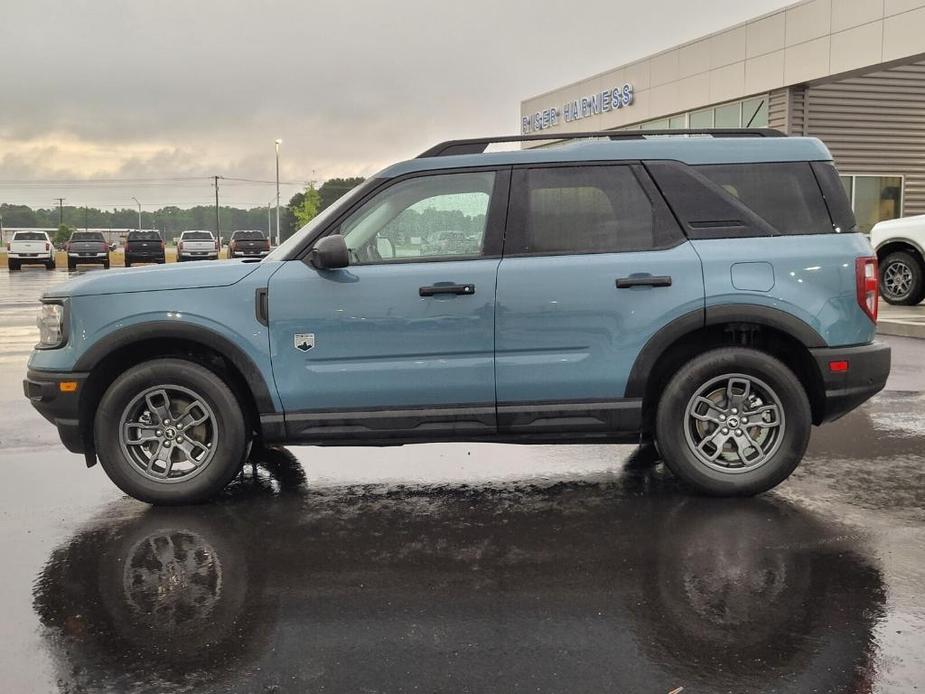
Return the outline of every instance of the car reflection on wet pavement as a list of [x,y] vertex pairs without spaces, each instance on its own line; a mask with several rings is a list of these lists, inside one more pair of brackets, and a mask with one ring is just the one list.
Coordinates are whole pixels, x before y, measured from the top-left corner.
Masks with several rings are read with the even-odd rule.
[[[214,504],[159,510],[123,497],[100,473],[59,449],[42,420],[25,408],[15,387],[25,358],[18,341],[3,339],[0,414],[17,418],[0,425],[0,459],[7,476],[0,490],[0,541],[5,558],[1,666],[7,691],[489,691],[740,692],[914,692],[925,672],[925,511],[923,385],[915,376],[925,345],[899,338],[893,345],[901,379],[865,407],[814,434],[807,458],[792,479],[773,493],[752,499],[722,500],[692,496],[646,450],[625,446],[561,446],[430,445],[391,449],[257,449],[240,476]],[[0,335],[24,330],[11,303],[26,303],[37,294],[38,282],[22,273],[0,299]]]

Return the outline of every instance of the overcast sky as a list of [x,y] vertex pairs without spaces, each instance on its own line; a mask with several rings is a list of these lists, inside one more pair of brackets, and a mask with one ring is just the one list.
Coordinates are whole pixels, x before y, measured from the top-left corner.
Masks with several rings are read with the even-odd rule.
[[[518,132],[520,100],[789,4],[784,0],[583,0],[572,2],[537,0],[391,0],[145,0],[3,0],[0,41],[0,201],[48,207],[58,195],[75,205],[132,207],[135,194],[149,210],[167,204],[208,204],[214,194],[206,180],[95,184],[10,184],[21,179],[180,178],[217,175],[269,180],[274,177],[273,139],[281,136],[281,179],[302,183],[336,176],[369,175],[393,161],[413,156],[441,139]],[[273,195],[273,186],[227,181],[221,185],[222,202],[247,206],[264,205]],[[285,184],[282,195],[286,200],[298,186]]]

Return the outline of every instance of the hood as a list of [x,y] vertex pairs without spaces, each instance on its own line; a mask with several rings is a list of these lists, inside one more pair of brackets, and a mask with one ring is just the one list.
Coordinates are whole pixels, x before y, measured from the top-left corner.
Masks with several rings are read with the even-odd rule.
[[51,288],[45,294],[45,298],[120,294],[163,290],[219,287],[232,285],[249,275],[258,267],[260,263],[228,261],[202,261],[196,262],[174,263],[136,268],[91,271],[74,279]]

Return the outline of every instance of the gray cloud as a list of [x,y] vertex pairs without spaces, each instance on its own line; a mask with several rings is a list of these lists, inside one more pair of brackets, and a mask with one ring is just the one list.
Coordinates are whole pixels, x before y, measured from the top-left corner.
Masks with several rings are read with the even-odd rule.
[[[105,0],[32,0],[6,4],[0,35],[0,79],[4,94],[0,122],[0,178],[81,176],[164,177],[219,174],[265,178],[273,176],[273,138],[283,137],[283,178],[297,181],[343,175],[369,175],[389,162],[414,155],[439,139],[518,131],[519,100],[781,6],[783,0],[655,0],[645,3],[587,0],[577,4],[515,0],[470,0],[454,3],[431,0],[360,1],[302,0],[167,0],[140,2]],[[59,137],[83,143],[95,153],[85,164],[67,157],[54,144]],[[268,196],[267,188],[228,188],[229,203]],[[0,201],[15,202],[27,193],[0,185]],[[187,190],[164,188],[162,196],[186,199]],[[107,197],[109,192],[92,190],[85,198]]]

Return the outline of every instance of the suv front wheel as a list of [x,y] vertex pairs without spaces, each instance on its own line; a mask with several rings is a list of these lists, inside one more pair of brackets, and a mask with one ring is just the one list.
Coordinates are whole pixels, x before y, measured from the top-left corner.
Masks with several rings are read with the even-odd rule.
[[656,436],[660,452],[671,471],[702,493],[718,496],[749,496],[769,490],[787,478],[801,460],[809,440],[811,425],[811,411],[806,393],[794,373],[776,358],[755,349],[731,347],[712,350],[691,360],[671,378],[659,402],[656,419]]
[[119,488],[136,499],[150,503],[167,505],[193,503],[205,500],[221,491],[242,468],[248,445],[245,422],[241,408],[234,394],[216,374],[201,365],[181,359],[164,358],[137,365],[118,377],[104,394],[96,414],[94,433],[99,458],[106,473]]

